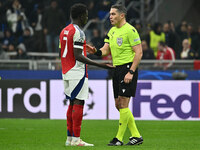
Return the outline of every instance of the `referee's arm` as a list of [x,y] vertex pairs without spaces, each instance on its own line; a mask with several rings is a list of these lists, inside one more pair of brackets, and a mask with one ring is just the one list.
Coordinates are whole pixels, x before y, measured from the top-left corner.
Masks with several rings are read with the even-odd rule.
[[97,55],[98,56],[106,56],[110,54],[110,48],[109,43],[105,43],[103,47],[99,49],[99,50],[94,47],[90,46],[91,45],[86,44],[86,49],[88,53]]
[[110,54],[110,48],[109,43],[105,43],[103,47],[99,49],[102,51],[102,56],[106,56]]
[[[137,68],[137,67],[139,64],[141,60],[143,53],[141,44],[139,44],[132,47],[132,48],[135,53],[135,57],[134,57],[132,65],[130,69],[131,71],[132,69],[135,73],[135,71]],[[124,82],[128,84],[129,83],[131,82],[133,78],[133,74],[129,74],[131,73],[129,72],[125,75],[124,80]]]
[[139,44],[137,45],[132,47],[132,48],[135,53],[135,57],[134,57],[132,65],[130,69],[131,70],[135,71],[137,68],[137,67],[139,64],[141,60],[143,53],[141,44]]

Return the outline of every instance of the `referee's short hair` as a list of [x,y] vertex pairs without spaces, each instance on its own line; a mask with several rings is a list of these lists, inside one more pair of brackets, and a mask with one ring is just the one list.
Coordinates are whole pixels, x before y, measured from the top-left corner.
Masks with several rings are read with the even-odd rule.
[[116,5],[112,5],[111,8],[113,8],[117,9],[120,13],[124,13],[126,17],[127,13],[127,10],[124,5],[120,4],[114,4]]
[[75,4],[71,7],[70,12],[70,14],[72,19],[78,19],[81,15],[86,14],[87,9],[86,5],[79,3]]

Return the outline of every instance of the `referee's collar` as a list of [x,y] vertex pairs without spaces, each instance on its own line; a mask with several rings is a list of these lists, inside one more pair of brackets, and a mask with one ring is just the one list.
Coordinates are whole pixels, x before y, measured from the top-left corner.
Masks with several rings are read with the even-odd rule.
[[115,26],[117,27],[115,28],[121,28],[125,25],[127,24],[127,22],[125,23],[120,27]]

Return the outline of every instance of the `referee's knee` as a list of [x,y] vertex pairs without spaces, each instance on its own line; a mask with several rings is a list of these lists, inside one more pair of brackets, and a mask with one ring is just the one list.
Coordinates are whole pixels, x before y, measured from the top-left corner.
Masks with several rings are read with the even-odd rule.
[[129,99],[131,98],[120,96],[119,99],[119,109],[128,108],[129,103]]
[[119,99],[117,98],[115,98],[115,106],[118,111],[119,111],[120,107],[119,109]]
[[120,102],[120,106],[119,104],[118,109],[128,108],[127,107],[127,105],[121,104]]
[[119,111],[120,107],[119,109],[119,104],[115,103],[115,106],[118,111]]

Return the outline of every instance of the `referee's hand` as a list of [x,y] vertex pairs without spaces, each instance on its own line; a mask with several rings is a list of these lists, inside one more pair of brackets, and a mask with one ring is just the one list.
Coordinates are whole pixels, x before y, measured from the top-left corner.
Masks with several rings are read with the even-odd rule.
[[124,82],[127,84],[130,84],[128,83],[132,82],[133,76],[134,75],[128,72],[125,76],[124,78]]
[[86,50],[89,54],[93,54],[97,52],[96,48],[91,46],[87,44],[86,45]]

